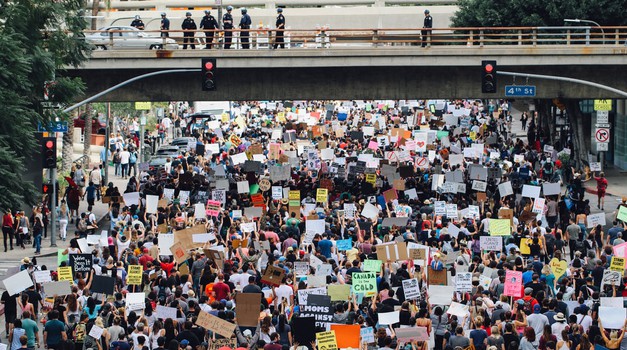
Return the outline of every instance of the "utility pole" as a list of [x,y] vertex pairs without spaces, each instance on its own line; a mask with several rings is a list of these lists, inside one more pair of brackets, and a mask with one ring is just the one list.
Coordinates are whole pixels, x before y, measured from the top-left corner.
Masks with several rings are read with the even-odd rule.
[[[57,170],[55,165],[55,167],[49,170],[50,176],[50,180],[52,187],[52,197],[50,201],[51,205],[50,206],[51,233],[51,247],[57,247],[56,242],[56,236],[57,232],[56,227],[56,206],[57,190],[58,192],[56,177]],[[55,140],[56,143],[56,137]]]
[[101,187],[108,185],[109,163],[109,155],[110,133],[111,133],[110,126],[111,110],[110,101],[107,104],[107,112],[105,132],[105,141],[104,148],[105,146],[104,169],[104,179],[101,184]]
[[143,149],[144,147],[144,133],[146,122],[145,110],[142,110],[140,120],[140,142],[139,153],[138,162],[140,163],[144,162],[144,157],[143,159],[144,153]]

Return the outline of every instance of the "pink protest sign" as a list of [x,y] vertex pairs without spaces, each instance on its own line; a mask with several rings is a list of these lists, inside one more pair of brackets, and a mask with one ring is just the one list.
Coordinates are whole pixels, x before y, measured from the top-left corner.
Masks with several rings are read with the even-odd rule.
[[506,271],[506,275],[504,289],[504,295],[516,297],[522,297],[522,282],[523,280],[521,271],[510,271]]
[[378,149],[378,145],[377,141],[370,141],[368,145],[368,148],[373,150],[377,150]]
[[217,217],[219,214],[221,207],[221,202],[212,200],[208,200],[207,202],[206,209],[206,213],[208,216],[212,216]]
[[613,247],[614,255],[618,257],[624,258],[626,257],[627,249],[627,242],[626,242],[624,243],[623,243]]

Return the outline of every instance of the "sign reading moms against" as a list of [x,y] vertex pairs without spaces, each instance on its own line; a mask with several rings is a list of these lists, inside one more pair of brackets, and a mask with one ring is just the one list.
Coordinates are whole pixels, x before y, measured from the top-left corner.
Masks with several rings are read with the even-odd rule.
[[352,273],[352,283],[354,292],[357,293],[363,294],[366,296],[371,296],[375,295],[377,291],[376,276],[376,272],[365,272],[361,273]]
[[69,254],[69,262],[72,269],[74,276],[78,273],[88,273],[91,271],[93,263],[92,254]]
[[333,321],[333,310],[331,307],[331,297],[327,295],[310,294],[307,298],[307,305],[300,305],[301,313],[300,317],[314,317],[315,319],[316,326],[325,328],[329,326]]

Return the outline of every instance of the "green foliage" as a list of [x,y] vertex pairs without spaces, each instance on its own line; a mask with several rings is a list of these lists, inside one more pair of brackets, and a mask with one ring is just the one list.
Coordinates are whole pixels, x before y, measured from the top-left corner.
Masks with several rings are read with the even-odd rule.
[[0,89],[0,100],[2,104],[0,112],[0,188],[3,194],[0,198],[0,210],[33,204],[37,196],[33,184],[24,181],[23,176],[26,171],[25,163],[38,158],[33,155],[38,150],[35,133],[37,122],[45,122],[53,118],[53,113],[43,109],[40,103],[43,99],[45,82],[56,81],[55,85],[49,91],[53,96],[49,101],[54,104],[66,105],[85,89],[80,80],[60,77],[64,66],[77,66],[86,60],[89,53],[89,44],[85,42],[83,32],[85,24],[82,14],[82,0],[13,0],[10,6],[0,6]]
[[528,0],[458,0],[459,9],[452,19],[453,27],[500,27],[523,26],[565,26],[564,19],[584,19],[598,22],[602,26],[616,26],[627,25],[627,3],[623,0],[619,1],[605,0],[592,0],[576,1],[572,0],[554,1]]

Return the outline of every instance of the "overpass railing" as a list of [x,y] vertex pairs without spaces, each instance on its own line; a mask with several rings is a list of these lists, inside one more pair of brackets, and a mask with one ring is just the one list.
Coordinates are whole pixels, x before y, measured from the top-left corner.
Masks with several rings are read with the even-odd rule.
[[[479,47],[490,46],[529,46],[533,47],[550,45],[565,46],[584,46],[597,45],[610,46],[627,45],[627,27],[599,27],[580,26],[576,27],[502,27],[460,28],[434,28],[426,30],[422,28],[406,29],[336,29],[326,28],[304,29],[290,29],[285,31],[283,37],[286,48],[308,48],[321,49],[334,47],[351,48],[404,46],[424,45],[428,47],[433,46]],[[138,38],[137,31],[119,30],[111,30],[107,32],[99,31],[85,31],[89,41],[96,45],[98,49],[106,50],[113,49],[130,49],[139,47],[133,44],[140,40],[152,40],[155,44],[148,47],[152,49],[172,49],[181,48],[186,40],[184,34],[194,33],[189,41],[201,49],[205,44],[206,33],[214,33],[213,49],[223,49],[226,37],[223,30],[207,31],[203,30],[189,31],[178,30],[158,31],[142,31]],[[238,49],[243,47],[242,36],[248,32],[250,49],[267,49],[272,47],[277,38],[276,31],[269,28],[259,28],[246,30],[234,29],[228,32],[232,35],[231,48]]]

